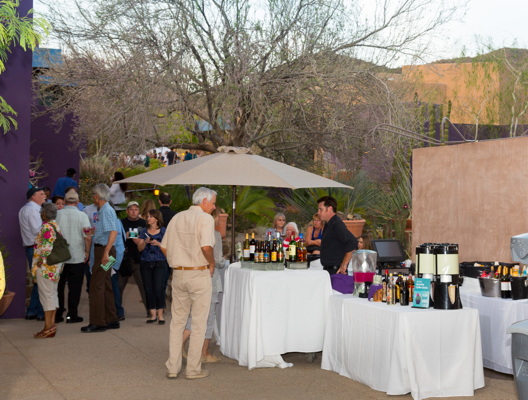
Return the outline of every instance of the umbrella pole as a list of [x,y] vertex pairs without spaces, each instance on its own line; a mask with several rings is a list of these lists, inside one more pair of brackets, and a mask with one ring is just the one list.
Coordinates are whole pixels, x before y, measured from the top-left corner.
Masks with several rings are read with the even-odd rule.
[[236,187],[234,184],[232,187],[232,206],[231,227],[231,256],[230,260],[232,264],[236,261],[235,252],[235,225],[236,203]]

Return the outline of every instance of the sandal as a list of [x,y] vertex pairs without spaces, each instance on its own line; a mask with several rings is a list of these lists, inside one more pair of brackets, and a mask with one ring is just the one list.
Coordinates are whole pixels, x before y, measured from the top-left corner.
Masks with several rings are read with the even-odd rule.
[[213,363],[220,362],[221,360],[220,358],[212,354],[208,354],[208,355],[202,357],[200,361],[202,363]]
[[44,329],[41,331],[35,334],[34,333],[34,338],[40,339],[47,338],[51,338],[55,337],[56,331],[56,326],[54,326],[48,329]]

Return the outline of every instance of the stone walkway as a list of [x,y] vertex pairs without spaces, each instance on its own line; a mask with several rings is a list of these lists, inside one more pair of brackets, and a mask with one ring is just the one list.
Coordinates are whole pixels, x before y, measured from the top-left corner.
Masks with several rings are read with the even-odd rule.
[[[211,371],[208,378],[192,381],[179,378],[175,380],[166,380],[164,364],[167,358],[169,325],[147,325],[144,310],[140,302],[137,288],[132,284],[127,287],[124,296],[126,319],[119,330],[111,330],[101,333],[81,333],[79,328],[85,324],[58,324],[57,336],[51,339],[35,340],[32,334],[42,329],[43,322],[21,320],[0,320],[0,399],[24,400],[29,399],[47,400],[64,399],[184,399],[188,400],[279,399],[289,400],[330,399],[390,400],[411,399],[411,395],[399,396],[390,396],[332,372],[320,370],[321,355],[319,353],[314,363],[309,363],[305,355],[297,353],[286,354],[283,359],[294,364],[293,369],[258,369],[250,371],[238,365],[236,361],[223,357],[221,362],[204,366]],[[516,400],[515,384],[512,377],[486,370],[486,386],[476,391],[474,398],[480,400]],[[87,294],[83,293],[80,315],[86,318],[88,314]],[[214,353],[220,355],[219,349],[215,346]]]

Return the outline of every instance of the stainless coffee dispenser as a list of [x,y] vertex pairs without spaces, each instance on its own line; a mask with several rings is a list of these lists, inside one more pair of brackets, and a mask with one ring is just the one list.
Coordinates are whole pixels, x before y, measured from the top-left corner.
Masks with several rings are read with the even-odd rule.
[[373,281],[377,265],[377,254],[375,251],[367,250],[358,250],[353,253],[351,263],[354,276],[354,296],[367,298],[369,288]]

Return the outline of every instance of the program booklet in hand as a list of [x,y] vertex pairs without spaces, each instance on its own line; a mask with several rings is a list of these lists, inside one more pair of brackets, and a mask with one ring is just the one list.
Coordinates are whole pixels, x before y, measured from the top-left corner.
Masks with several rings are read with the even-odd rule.
[[106,271],[107,271],[116,263],[116,259],[112,256],[110,255],[106,264],[101,264],[101,267]]

